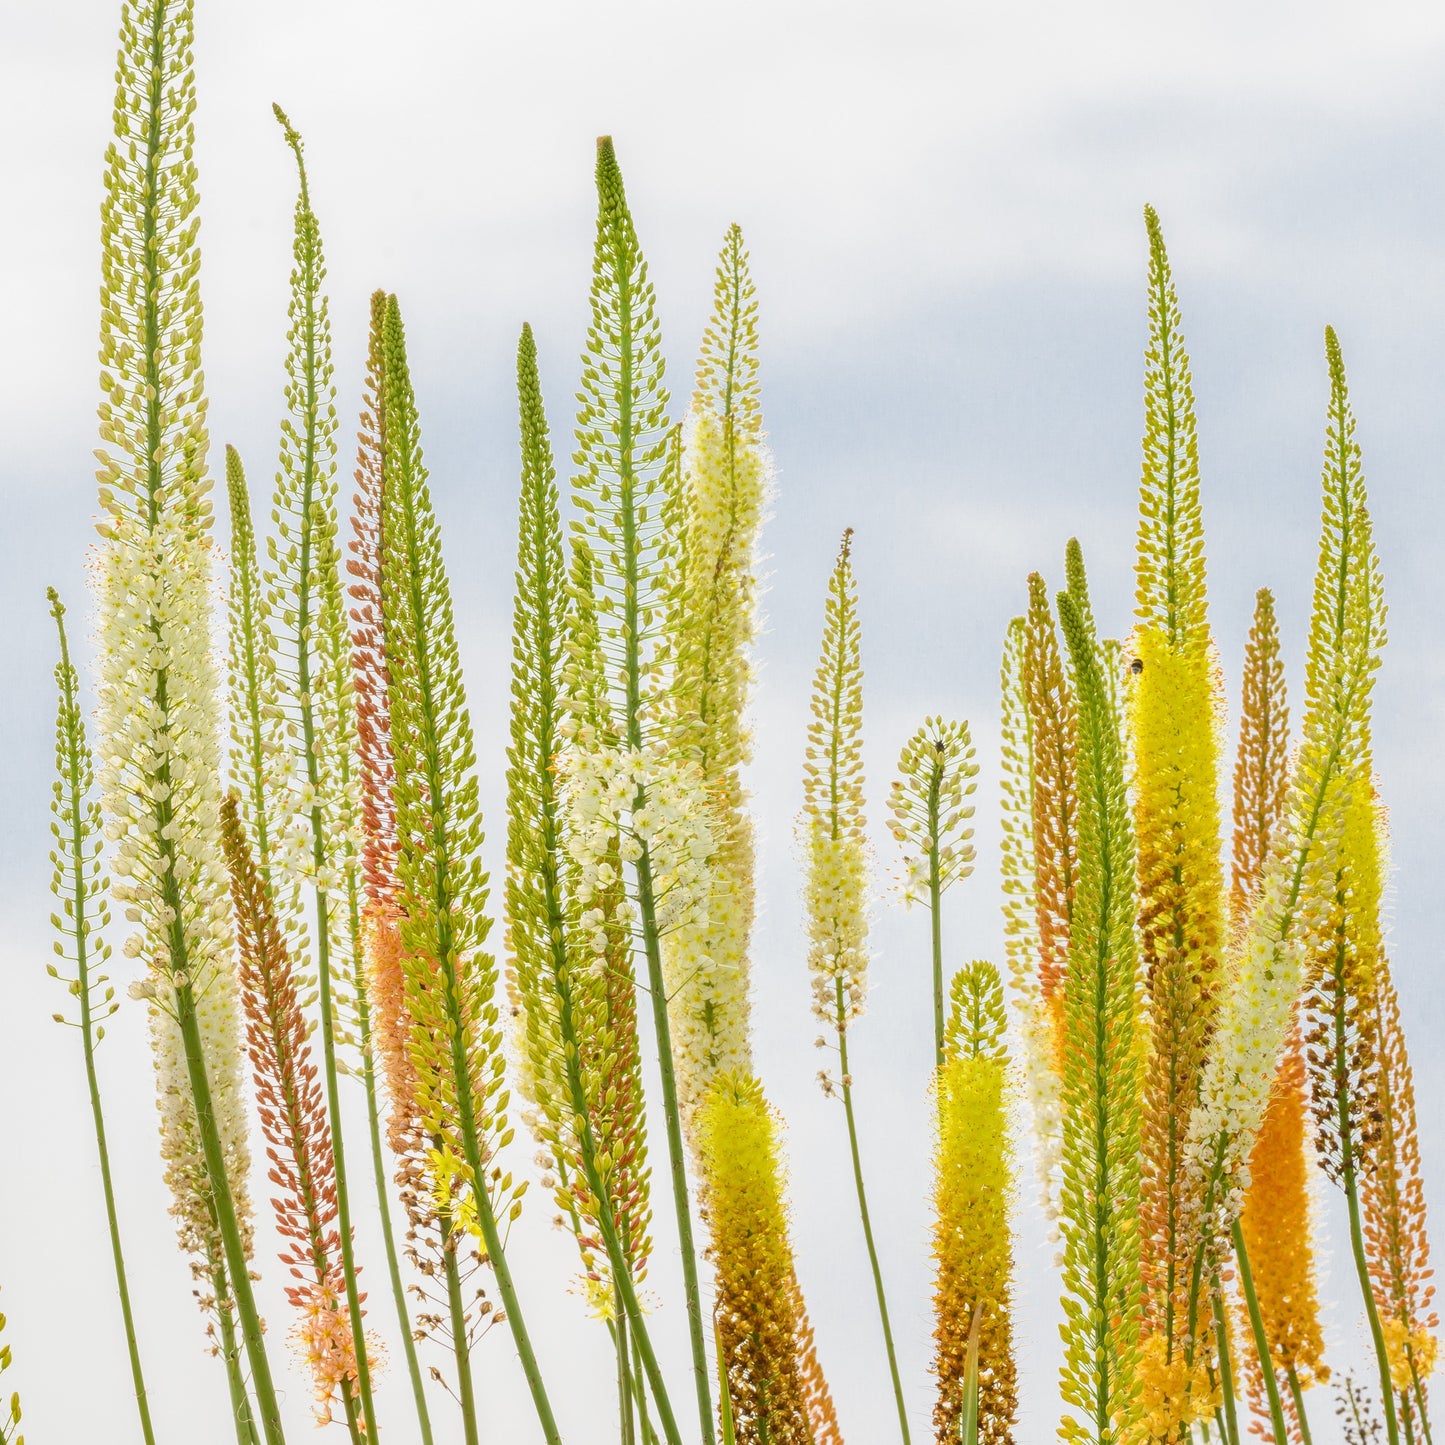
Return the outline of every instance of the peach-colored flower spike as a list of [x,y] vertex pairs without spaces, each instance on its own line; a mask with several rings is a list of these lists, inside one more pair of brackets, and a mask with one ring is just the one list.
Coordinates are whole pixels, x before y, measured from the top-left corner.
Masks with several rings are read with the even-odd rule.
[[[1297,1030],[1286,1046],[1260,1132],[1250,1158],[1250,1182],[1240,1220],[1255,1283],[1264,1331],[1281,1385],[1282,1402],[1294,1440],[1302,1438],[1295,1395],[1328,1378],[1320,1320],[1311,1219],[1309,1135],[1307,1130],[1304,1062]],[[1275,836],[1284,819],[1289,779],[1288,756],[1289,714],[1272,593],[1260,589],[1246,647],[1239,742],[1235,761],[1230,916],[1232,932],[1241,934],[1260,889]],[[1268,1402],[1260,1361],[1241,1305],[1240,1360],[1256,1433],[1268,1439]]]
[[1035,888],[1039,949],[1038,971],[1043,1001],[1056,1031],[1062,1026],[1062,983],[1068,959],[1073,900],[1078,876],[1078,706],[1064,670],[1045,580],[1037,573],[1030,575],[1023,680],[1032,725]]
[[239,816],[234,793],[221,803],[221,830],[236,920],[241,992],[259,1116],[266,1143],[276,1229],[285,1244],[280,1256],[296,1283],[286,1286],[287,1300],[302,1313],[292,1338],[313,1374],[318,1421],[329,1422],[338,1401],[349,1426],[357,1424],[358,1404],[352,1387],[359,1373],[341,1270],[335,1162],[323,1091],[312,1057],[294,967]]
[[1361,1191],[1364,1214],[1364,1236],[1376,1306],[1382,1321],[1390,1369],[1401,1420],[1416,1440],[1429,1428],[1426,1384],[1437,1358],[1439,1320],[1432,1306],[1435,1289],[1430,1266],[1412,1072],[1404,1039],[1398,1000],[1387,964],[1382,961],[1375,989],[1375,1021],[1378,1075],[1375,1087],[1380,1113],[1375,1129],[1364,1134],[1361,1149]]

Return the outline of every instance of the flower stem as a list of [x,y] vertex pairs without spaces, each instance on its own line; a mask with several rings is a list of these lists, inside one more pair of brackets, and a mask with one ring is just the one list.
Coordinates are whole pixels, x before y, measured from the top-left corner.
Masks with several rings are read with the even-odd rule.
[[[95,1061],[97,1034],[91,991],[90,923],[87,917],[86,863],[90,837],[87,827],[84,799],[90,785],[89,755],[85,750],[77,696],[77,678],[71,662],[63,618],[65,610],[52,589],[52,611],[57,624],[61,655],[62,714],[67,745],[64,756],[65,784],[63,820],[69,826],[69,840],[65,847],[71,869],[68,876],[73,888],[71,899],[79,1017],[85,1069],[95,1132],[113,1261],[136,1400],[145,1445],[154,1445],[154,1435],[137,1340],[120,1235],[101,1098]],[[106,919],[103,911],[98,921],[102,927]]]
[[1294,1364],[1290,1363],[1286,1367],[1287,1378],[1299,1427],[1302,1445],[1312,1445],[1312,1439],[1307,1417],[1301,1385]]
[[140,1358],[123,1255],[102,1109],[94,1058],[94,1044],[88,987],[85,982],[85,966],[81,963],[81,1025],[84,1044],[85,1064],[100,1163],[101,1175],[117,1285],[123,1318],[137,1407],[145,1445],[154,1445],[154,1435]]
[[216,1299],[216,1312],[221,1338],[220,1350],[225,1364],[238,1445],[259,1445],[250,1401],[248,1397],[232,1315],[232,1300],[224,1264],[216,1260],[212,1270],[212,1284]]
[[631,1360],[626,1313],[618,1291],[614,1286],[614,1317],[609,1323],[613,1338],[617,1362],[617,1379],[619,1403],[619,1436],[621,1445],[636,1445],[636,1433],[634,1411],[634,1394],[631,1373]]
[[390,1287],[399,1325],[417,1415],[420,1445],[433,1445],[432,1429],[422,1376],[403,1285],[393,1230],[386,1172],[383,1158],[374,1062],[372,1054],[369,1010],[364,994],[359,994],[360,1038],[374,1181],[381,1230],[383,1235]]
[[700,1289],[670,1029],[667,993],[664,979],[650,855],[645,846],[636,863],[639,911],[642,923],[660,1071],[671,1179],[682,1261],[695,1386],[704,1445],[713,1445],[715,1438]]
[[1219,1281],[1216,1274],[1212,1295],[1218,1366],[1222,1395],[1221,1413],[1222,1417],[1221,1431],[1228,1445],[1240,1445],[1240,1437],[1232,1359],[1230,1354],[1228,1326]]
[[[356,1364],[361,1409],[368,1437],[374,1442],[377,1436],[366,1341],[356,1271],[343,1138],[335,1041],[335,1018],[330,959],[329,915],[329,895],[319,888],[315,891],[317,938],[317,971],[325,1087],[334,1163],[342,1268]],[[326,845],[320,807],[312,808],[314,856],[318,868],[324,865]],[[314,750],[310,744],[311,722],[309,708],[305,720],[308,766],[314,771],[317,765]]]
[[[176,1015],[181,1034],[215,1220],[223,1245],[225,1260],[267,1445],[285,1445],[278,1403],[249,1274],[248,1264],[226,1169],[224,1154],[214,1113],[193,986],[187,982],[175,990]],[[184,956],[184,944],[172,954]]]
[[472,1378],[466,1316],[462,1297],[456,1245],[450,1220],[443,1216],[440,1222],[441,1236],[453,1348],[458,1374],[457,1397],[462,1416],[465,1445],[479,1445],[474,1388]]
[[1289,1438],[1273,1359],[1256,1293],[1245,1238],[1240,1220],[1236,1218],[1232,1225],[1232,1237],[1244,1296],[1252,1329],[1255,1348],[1266,1390],[1273,1432],[1277,1441],[1286,1442]]
[[847,1123],[852,1163],[861,1220],[873,1278],[903,1443],[909,1445],[910,1436],[894,1342],[889,1319],[883,1282],[868,1209],[857,1134],[847,1053],[847,1034],[843,985],[841,978],[836,983],[837,996],[837,1033],[840,1058],[841,1085]]

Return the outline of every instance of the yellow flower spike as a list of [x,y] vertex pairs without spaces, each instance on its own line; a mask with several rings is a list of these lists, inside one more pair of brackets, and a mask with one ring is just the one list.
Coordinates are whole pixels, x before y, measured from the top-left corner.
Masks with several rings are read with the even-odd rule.
[[[1145,1339],[1162,1338],[1163,1393],[1178,1403],[1179,1420],[1150,1426],[1151,1439],[1175,1440],[1200,1410],[1189,1401],[1210,1348],[1191,1338],[1189,1300],[1199,1181],[1185,1166],[1183,1140],[1198,1092],[1224,943],[1224,884],[1220,855],[1218,687],[1207,613],[1203,534],[1193,397],[1175,290],[1157,214],[1145,208],[1149,245],[1149,341],[1145,365],[1146,420],[1136,558],[1136,629],[1130,653],[1127,717],[1133,763],[1133,805],[1137,855],[1140,961],[1146,983],[1150,1047],[1143,1080],[1141,1215]],[[1194,1358],[1194,1367],[1177,1368],[1181,1354]]]
[[695,762],[713,806],[713,889],[706,912],[678,928],[663,941],[682,1122],[692,1140],[694,1115],[715,1073],[751,1069],[748,993],[750,944],[754,913],[754,840],[741,771],[752,756],[752,737],[745,717],[755,679],[751,653],[760,628],[758,540],[771,490],[772,462],[763,440],[758,376],[757,305],[741,231],[735,224],[728,230],[717,267],[713,310],[703,341],[678,465],[680,553],[668,627],[675,661],[672,689],[674,745]]
[[814,1436],[798,1349],[801,1319],[782,1183],[783,1174],[777,1122],[756,1079],[748,1075],[724,1073],[716,1078],[700,1111],[698,1129],[708,1184],[704,1205],[712,1236],[708,1253],[715,1270],[715,1321],[725,1370],[737,1445],[813,1445]]
[[1017,1402],[1017,1379],[1011,1319],[1013,1262],[1010,1214],[1014,1191],[1012,1152],[1009,1139],[1009,1062],[1003,1040],[1006,1023],[1002,985],[994,965],[976,961],[953,976],[944,1061],[935,1081],[937,1129],[934,1180],[934,1373],[938,1384],[933,1419],[936,1440],[946,1445],[958,1439],[971,1326],[976,1306],[983,1308],[978,1344],[978,1439],[988,1445],[1011,1443]]

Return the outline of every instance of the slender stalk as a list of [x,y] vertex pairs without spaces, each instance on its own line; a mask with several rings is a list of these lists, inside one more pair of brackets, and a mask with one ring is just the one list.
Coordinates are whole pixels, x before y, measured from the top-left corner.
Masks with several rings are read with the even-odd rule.
[[[96,1045],[104,1035],[104,1021],[115,1006],[107,992],[97,1014],[92,997],[93,984],[105,985],[105,978],[92,979],[92,933],[105,929],[109,912],[102,896],[93,918],[87,914],[87,902],[98,893],[99,807],[88,799],[93,783],[93,770],[78,701],[78,679],[70,657],[62,604],[53,587],[48,594],[59,637],[60,661],[56,670],[60,691],[56,754],[62,780],[57,784],[52,831],[59,847],[53,885],[69,920],[67,925],[55,914],[56,927],[73,941],[76,973],[71,986],[79,1002],[79,1024],[114,1267],[138,1412],[145,1445],[154,1445],[154,1435],[140,1357],[124,1260],[95,1057]],[[98,946],[98,962],[104,964],[109,948],[102,940]],[[56,951],[63,954],[64,945],[57,942]]]
[[441,1220],[442,1250],[453,1341],[453,1349],[458,1371],[457,1396],[462,1416],[465,1445],[479,1445],[474,1388],[472,1377],[466,1315],[462,1295],[456,1245],[451,1238],[453,1231],[449,1220],[444,1215]]
[[1415,1359],[1413,1348],[1407,1346],[1412,1384],[1412,1390],[1418,1409],[1420,1423],[1426,1445],[1433,1445],[1423,1385]]
[[609,1322],[616,1355],[619,1405],[619,1437],[622,1445],[636,1445],[635,1405],[631,1371],[631,1357],[625,1309],[622,1305],[619,1292],[614,1288],[614,1319]]
[[910,1437],[901,1381],[881,1273],[866,1196],[852,1097],[852,1089],[847,1056],[847,1031],[845,1023],[843,987],[841,978],[837,984],[839,1066],[852,1163],[861,1220],[873,1278],[903,1443],[909,1445]]
[[[392,1297],[398,1320],[418,1422],[420,1445],[433,1445],[433,1436],[422,1375],[403,1284],[393,1229],[387,1178],[382,1147],[374,1058],[371,1040],[370,1010],[364,989],[357,989],[358,1017],[373,1177]],[[360,938],[359,928],[353,930],[353,937]]]
[[645,1385],[645,1375],[639,1346],[634,1333],[632,1342],[633,1358],[633,1369],[631,1375],[631,1385],[634,1393],[641,1445],[659,1445],[657,1434],[652,1425],[648,1412]]
[[1294,1365],[1291,1363],[1286,1366],[1286,1375],[1300,1431],[1302,1445],[1313,1445],[1304,1402],[1303,1391]]
[[217,1304],[216,1312],[221,1339],[220,1350],[225,1364],[232,1409],[232,1417],[239,1445],[259,1445],[251,1404],[247,1392],[234,1325],[229,1284],[223,1263],[217,1262],[212,1273],[212,1282]]
[[1229,1445],[1240,1445],[1240,1438],[1232,1359],[1230,1354],[1228,1327],[1221,1290],[1217,1276],[1212,1294],[1219,1376],[1222,1394],[1221,1417],[1221,1431]]
[[117,1286],[122,1311],[133,1384],[143,1437],[147,1445],[154,1445],[154,1435],[138,1346],[120,1236],[106,1136],[95,1064],[90,1005],[88,989],[83,985],[81,991],[81,1025],[84,1044],[86,1074],[95,1129]]
[[1255,1290],[1246,1242],[1241,1224],[1236,1217],[1231,1231],[1242,1288],[1252,1329],[1255,1348],[1265,1385],[1273,1431],[1277,1442],[1287,1442],[1288,1435],[1274,1362]]
[[[639,911],[643,928],[649,987],[658,1051],[671,1180],[682,1262],[696,1396],[705,1445],[714,1441],[712,1409],[699,1278],[677,1087],[659,933],[656,921],[655,895],[650,855],[645,846],[636,863]],[[636,804],[641,807],[644,799],[640,793]],[[636,720],[629,723],[630,733]]]
[[[212,1186],[212,1200],[247,1355],[266,1445],[285,1445],[280,1412],[250,1278],[247,1258],[227,1177],[224,1154],[213,1110],[193,987],[188,982],[175,991],[175,1001],[206,1170]],[[172,928],[173,958],[186,956],[184,934],[178,925]],[[173,887],[173,873],[167,873],[168,884]]]
[[1350,1105],[1344,1089],[1339,1094],[1339,1110],[1344,1157],[1342,1175],[1348,1210],[1352,1255],[1361,1289],[1380,1376],[1388,1445],[1400,1445],[1394,1388],[1381,1323],[1372,1288],[1363,1237],[1360,1204],[1349,1119]]

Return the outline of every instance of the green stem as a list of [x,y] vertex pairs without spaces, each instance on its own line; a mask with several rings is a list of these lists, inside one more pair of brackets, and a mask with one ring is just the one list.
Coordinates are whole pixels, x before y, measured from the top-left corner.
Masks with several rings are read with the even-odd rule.
[[94,1049],[88,990],[84,982],[84,967],[82,963],[81,1016],[86,1071],[100,1162],[101,1175],[116,1278],[126,1337],[133,1383],[143,1438],[147,1445],[154,1445],[154,1437],[145,1383],[143,1376],[123,1255],[100,1095],[94,1059]]
[[[1228,1326],[1221,1288],[1216,1274],[1212,1291],[1212,1301],[1219,1374],[1222,1393],[1222,1432],[1229,1445],[1240,1445],[1240,1438],[1232,1358],[1230,1352]],[[1282,1440],[1281,1445],[1288,1445]]]
[[633,1363],[631,1383],[635,1399],[641,1445],[659,1445],[657,1434],[651,1423],[647,1407],[647,1400],[644,1381],[645,1375],[640,1351],[634,1330],[632,1339]]
[[1245,1238],[1240,1221],[1236,1218],[1232,1225],[1231,1232],[1242,1289],[1251,1325],[1255,1350],[1266,1391],[1272,1428],[1277,1442],[1285,1445],[1289,1438],[1270,1343],[1267,1336],[1256,1292]]
[[1294,1364],[1290,1362],[1286,1367],[1286,1375],[1300,1431],[1302,1445],[1313,1445],[1305,1407],[1303,1392]]
[[670,1030],[668,1004],[656,918],[654,887],[649,852],[645,846],[636,864],[639,910],[642,924],[660,1072],[672,1188],[682,1262],[696,1395],[704,1445],[714,1445],[715,1437],[700,1288]]
[[[1380,1376],[1387,1436],[1390,1445],[1398,1445],[1399,1433],[1395,1404],[1395,1395],[1381,1323],[1371,1284],[1368,1261],[1364,1245],[1358,1187],[1350,1138],[1345,1134],[1345,1164],[1343,1174],[1348,1211],[1352,1252],[1365,1307]],[[1339,1107],[1342,1118],[1347,1120],[1349,1107],[1345,1092],[1341,1089]]]
[[[145,1445],[154,1445],[154,1435],[139,1351],[121,1241],[95,1057],[96,1037],[91,995],[90,960],[88,944],[89,924],[86,915],[85,860],[88,840],[82,801],[86,788],[80,748],[73,745],[67,748],[69,849],[74,868],[73,916],[79,1005],[84,1062],[93,1119],[111,1247],[135,1396]],[[80,718],[63,619],[58,598],[54,603],[60,638],[65,711],[67,718]]]
[[[456,1099],[463,1150],[471,1177],[473,1201],[484,1247],[491,1267],[535,1407],[548,1445],[561,1445],[561,1438],[541,1375],[505,1252],[487,1182],[486,1167],[480,1144],[460,1018],[450,1031],[453,1076],[457,1084]],[[461,996],[451,962],[443,965],[448,976],[445,987],[454,1006]]]
[[465,1445],[479,1445],[474,1387],[472,1377],[466,1313],[461,1292],[460,1274],[457,1258],[457,1242],[453,1240],[453,1230],[449,1220],[443,1217],[440,1223],[442,1250],[454,1355],[458,1372],[457,1397],[462,1416]]
[[631,1358],[626,1313],[618,1292],[614,1286],[614,1317],[609,1323],[616,1353],[619,1406],[619,1437],[622,1445],[636,1445],[637,1436],[634,1412],[634,1393],[631,1375]]
[[226,1367],[232,1410],[232,1417],[239,1445],[259,1445],[250,1401],[248,1397],[232,1315],[232,1302],[224,1264],[217,1262],[212,1270],[212,1281],[216,1299],[216,1311],[221,1340],[221,1353]]
[[359,994],[361,1045],[374,1182],[391,1291],[400,1329],[418,1421],[420,1445],[433,1445],[432,1430],[422,1376],[403,1284],[393,1230],[386,1172],[383,1158],[374,1064],[371,1051],[369,1011],[364,994]]
[[[319,888],[315,890],[317,937],[317,971],[320,1011],[320,1024],[328,1114],[334,1163],[342,1268],[354,1349],[361,1406],[368,1436],[374,1443],[377,1433],[363,1318],[357,1283],[339,1093],[329,939],[329,895]],[[324,867],[326,842],[319,806],[312,810],[315,865]],[[310,707],[304,708],[308,769],[315,774],[317,764],[312,743]],[[303,676],[303,694],[307,685]]]
[[852,1096],[852,1089],[847,1054],[847,1031],[845,1022],[843,986],[840,978],[837,983],[837,1032],[840,1056],[841,1085],[847,1123],[852,1163],[861,1220],[873,1278],[899,1421],[901,1435],[904,1445],[909,1445],[910,1437],[901,1381],[881,1273],[866,1197]]
[[1419,1414],[1419,1421],[1426,1445],[1433,1445],[1431,1430],[1429,1422],[1424,1385],[1417,1368],[1413,1347],[1406,1344],[1412,1382],[1412,1388]]

